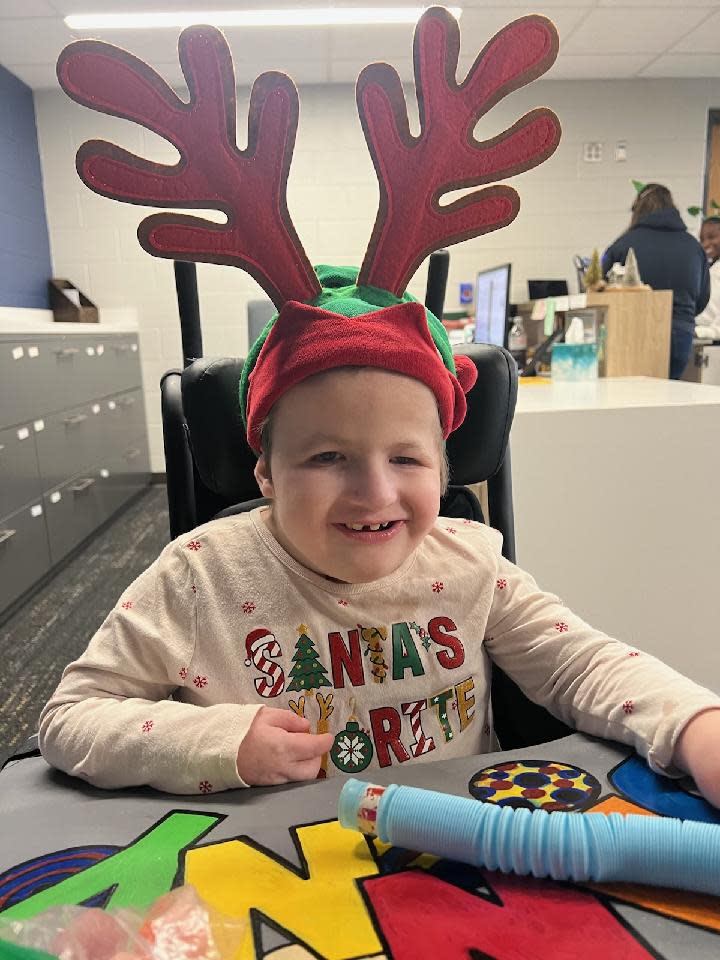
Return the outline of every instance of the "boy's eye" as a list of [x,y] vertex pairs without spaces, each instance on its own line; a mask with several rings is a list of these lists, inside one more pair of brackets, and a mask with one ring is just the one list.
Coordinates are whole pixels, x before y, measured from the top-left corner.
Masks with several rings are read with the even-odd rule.
[[322,463],[327,464],[336,462],[341,459],[341,454],[335,451],[327,451],[311,456],[311,462]]
[[412,465],[418,462],[415,458],[404,456],[393,457],[393,462],[402,465]]

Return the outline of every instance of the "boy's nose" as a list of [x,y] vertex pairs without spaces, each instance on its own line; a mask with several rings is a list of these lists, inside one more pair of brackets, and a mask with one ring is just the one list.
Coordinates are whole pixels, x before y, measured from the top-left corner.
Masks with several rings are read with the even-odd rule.
[[[367,512],[380,510],[394,504],[396,500],[396,484],[391,471],[384,466],[368,466],[354,471],[348,495],[353,504]],[[363,517],[359,519],[392,519],[377,517]]]

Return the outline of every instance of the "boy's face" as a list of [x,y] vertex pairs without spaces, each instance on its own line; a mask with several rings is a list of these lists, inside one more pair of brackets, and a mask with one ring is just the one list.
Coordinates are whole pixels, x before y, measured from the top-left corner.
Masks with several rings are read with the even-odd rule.
[[[375,369],[338,370],[307,379],[284,394],[273,409],[270,463],[261,455],[255,471],[262,494],[273,500],[267,523],[278,541],[298,562],[327,577],[350,583],[368,582],[384,577],[399,567],[429,532],[438,514],[441,491],[441,433],[435,397],[429,388],[415,379]],[[352,530],[352,526],[380,526],[388,528],[377,530]]]

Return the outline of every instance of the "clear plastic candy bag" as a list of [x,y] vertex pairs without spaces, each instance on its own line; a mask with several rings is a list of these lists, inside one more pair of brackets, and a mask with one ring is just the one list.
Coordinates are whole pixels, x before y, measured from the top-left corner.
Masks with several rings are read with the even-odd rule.
[[53,907],[30,919],[21,921],[0,921],[0,960],[4,960],[3,943],[41,951],[60,960],[231,960],[237,952],[247,928],[247,922],[222,915],[203,901],[192,886],[186,885],[160,897],[144,915],[137,911],[126,909],[107,911],[95,908],[68,906]]

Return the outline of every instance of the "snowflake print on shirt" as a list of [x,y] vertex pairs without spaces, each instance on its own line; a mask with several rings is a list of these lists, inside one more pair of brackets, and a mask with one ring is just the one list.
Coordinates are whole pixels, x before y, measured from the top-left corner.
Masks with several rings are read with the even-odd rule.
[[250,614],[254,612],[256,608],[256,604],[252,601],[245,601],[242,605],[242,610],[244,614]]
[[568,632],[569,628],[568,624],[564,622],[555,622],[555,629],[559,632]]
[[196,540],[192,540],[186,545],[188,549],[192,551],[196,551],[200,550],[202,545],[200,541]]
[[144,722],[142,726],[142,733],[149,733],[152,729],[154,725],[154,721],[150,719]]
[[501,579],[497,579],[496,584],[498,590],[504,590],[507,586],[507,579],[503,578],[499,578]]
[[640,655],[638,651],[632,651],[627,654],[628,657],[637,657]]
[[457,533],[457,529],[452,527],[449,527],[444,529],[450,534],[455,534]]
[[133,601],[131,600],[127,600],[121,604],[122,608],[122,609],[127,610],[132,609],[133,605]]
[[199,789],[201,793],[206,794],[211,792],[213,788],[211,782],[204,780],[199,783]]
[[337,601],[338,605],[345,607],[348,606],[349,601],[346,599],[338,599]]
[[194,678],[193,682],[196,687],[200,689],[205,687],[208,683],[207,677],[198,675]]
[[634,709],[634,700],[626,700],[622,706],[623,711],[628,715],[633,713]]
[[187,679],[188,673],[188,668],[186,667],[182,667],[179,672],[180,679],[183,680],[183,681]]
[[436,593],[440,593],[444,588],[444,583],[440,581],[436,581],[432,583],[432,590]]

